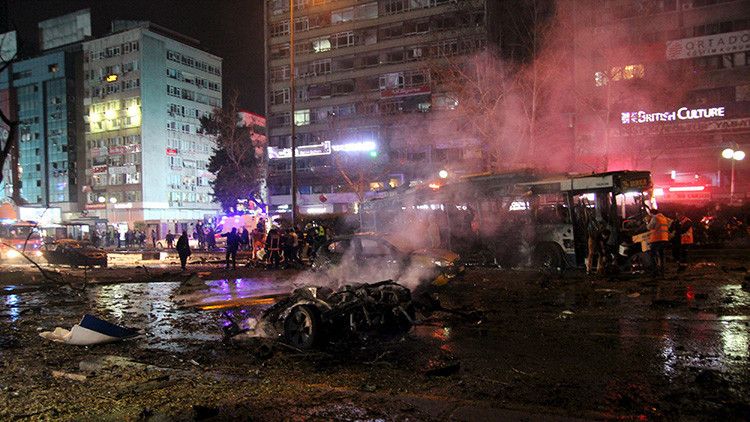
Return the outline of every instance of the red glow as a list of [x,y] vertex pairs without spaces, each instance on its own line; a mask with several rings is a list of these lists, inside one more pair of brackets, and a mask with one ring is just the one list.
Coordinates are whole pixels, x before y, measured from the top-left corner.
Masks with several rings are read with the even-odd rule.
[[701,191],[705,190],[705,186],[674,186],[676,187],[671,187],[669,188],[669,192],[694,192]]
[[431,183],[428,185],[431,189],[435,190],[439,189],[441,187],[440,184],[435,183]]
[[691,286],[687,286],[686,295],[687,300],[689,301],[693,301],[695,298],[695,292],[693,287]]

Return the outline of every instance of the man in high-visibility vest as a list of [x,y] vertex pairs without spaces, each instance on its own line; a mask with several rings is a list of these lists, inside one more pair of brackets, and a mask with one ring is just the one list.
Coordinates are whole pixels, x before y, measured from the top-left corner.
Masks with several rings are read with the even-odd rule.
[[676,219],[671,223],[672,241],[672,246],[673,258],[678,264],[678,271],[682,271],[686,268],[687,252],[689,245],[693,244],[693,234],[692,221],[680,211],[675,212]]
[[650,218],[647,227],[649,230],[649,242],[650,252],[652,259],[652,263],[654,266],[654,275],[664,275],[664,249],[669,241],[669,230],[670,220],[656,209],[650,209]]

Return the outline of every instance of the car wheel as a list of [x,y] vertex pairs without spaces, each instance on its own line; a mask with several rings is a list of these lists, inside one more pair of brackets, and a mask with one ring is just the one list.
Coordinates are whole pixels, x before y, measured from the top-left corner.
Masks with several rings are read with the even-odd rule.
[[311,306],[305,305],[300,305],[294,307],[284,321],[284,338],[287,343],[299,349],[307,350],[315,347],[320,344],[322,335],[321,330],[321,320],[318,310]]
[[533,262],[535,266],[543,271],[559,272],[563,270],[564,264],[564,260],[563,253],[559,246],[554,244],[540,244],[535,249],[533,257]]

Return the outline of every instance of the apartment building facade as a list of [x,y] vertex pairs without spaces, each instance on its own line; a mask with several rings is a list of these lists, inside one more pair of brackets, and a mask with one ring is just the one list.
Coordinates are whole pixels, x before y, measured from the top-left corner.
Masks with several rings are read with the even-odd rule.
[[658,1],[608,0],[604,1],[560,1],[561,11],[574,28],[573,67],[575,74],[575,145],[577,170],[639,168],[652,170],[660,194],[665,199],[698,202],[727,199],[732,179],[736,179],[737,198],[747,197],[750,162],[722,159],[721,152],[728,148],[750,152],[750,0],[662,0]]
[[156,227],[163,233],[174,228],[173,224],[201,219],[217,210],[209,183],[213,176],[206,170],[215,140],[201,132],[199,119],[222,105],[222,59],[198,48],[196,41],[148,22],[116,22],[110,35],[83,43],[84,102],[85,112],[85,208],[89,214],[108,219],[112,223],[133,225],[135,221],[143,221]]
[[[431,69],[437,61],[454,60],[484,50],[488,42],[485,1],[417,0],[302,0],[297,2],[294,13],[295,65],[295,93],[290,90],[290,14],[288,1],[269,0],[266,4],[267,74],[267,107],[269,139],[269,187],[273,211],[288,210],[290,205],[291,131],[293,123],[296,131],[299,202],[302,214],[343,213],[355,211],[353,206],[363,194],[390,189],[413,181],[431,177],[447,166],[456,171],[468,170],[479,161],[466,146],[476,141],[455,130],[448,136],[429,132],[436,122],[450,118],[446,113],[456,105],[433,78]],[[291,112],[292,95],[295,100],[295,111]]]
[[[56,222],[78,216],[80,209],[80,193],[82,169],[78,164],[83,155],[82,93],[79,82],[82,76],[81,42],[91,35],[89,10],[82,10],[74,13],[40,22],[38,26],[41,43],[41,52],[34,57],[18,59],[12,62],[6,70],[0,74],[0,88],[4,111],[19,122],[17,138],[19,146],[5,167],[3,196],[13,197],[13,177],[20,179],[18,195],[29,208],[47,209],[46,214],[55,214]],[[14,160],[17,166],[17,175],[12,174]],[[3,56],[8,59],[13,56],[7,53]],[[11,43],[15,45],[15,37],[10,38]],[[8,50],[15,50],[8,45]]]

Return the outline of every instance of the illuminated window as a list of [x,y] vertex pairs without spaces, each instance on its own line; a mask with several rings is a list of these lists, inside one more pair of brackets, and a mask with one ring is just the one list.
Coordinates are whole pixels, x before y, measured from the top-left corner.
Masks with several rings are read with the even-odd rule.
[[608,83],[608,79],[604,72],[596,72],[594,76],[596,86],[604,86]]
[[312,41],[312,44],[314,52],[323,52],[331,50],[331,43],[330,39],[326,38],[320,38],[322,39],[317,39]]
[[310,111],[309,109],[305,109],[303,110],[299,110],[295,111],[294,120],[294,124],[297,126],[301,126],[310,124]]

